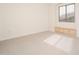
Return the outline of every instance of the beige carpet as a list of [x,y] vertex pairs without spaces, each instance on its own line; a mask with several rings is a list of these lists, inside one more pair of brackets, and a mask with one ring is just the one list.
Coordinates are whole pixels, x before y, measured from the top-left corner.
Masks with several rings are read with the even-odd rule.
[[70,53],[72,51],[73,43],[74,38],[66,36],[67,35],[63,35],[56,33],[55,34],[51,34],[53,35],[49,37],[45,40],[44,41],[50,45],[57,47],[57,48],[62,50],[67,53]]
[[[10,54],[8,55],[13,54],[19,55],[17,54],[24,55],[22,54],[29,55],[47,55],[45,54],[50,55],[50,54],[54,55],[58,55],[69,54],[67,53],[66,53],[60,49],[59,49],[54,46],[48,44],[43,41],[45,40],[53,34],[52,32],[41,32],[43,33],[39,33],[31,35],[26,36],[13,39],[9,40],[1,41],[0,44],[0,52],[1,56],[3,54]],[[75,51],[73,51],[75,52],[70,54],[74,54],[75,53],[76,55]],[[78,52],[78,50],[76,51]],[[78,41],[77,40],[77,42],[78,42]],[[76,46],[76,48],[77,48],[77,47]],[[78,54],[79,53],[77,53],[77,54]]]

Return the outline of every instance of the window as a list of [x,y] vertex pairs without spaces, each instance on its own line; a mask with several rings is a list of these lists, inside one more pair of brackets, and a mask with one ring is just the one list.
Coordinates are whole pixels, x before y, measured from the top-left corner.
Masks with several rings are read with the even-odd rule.
[[58,7],[59,9],[59,22],[74,22],[75,18],[75,14],[74,16],[75,12],[74,11],[75,7],[74,9],[75,5],[76,4],[69,4],[67,5],[60,6]]

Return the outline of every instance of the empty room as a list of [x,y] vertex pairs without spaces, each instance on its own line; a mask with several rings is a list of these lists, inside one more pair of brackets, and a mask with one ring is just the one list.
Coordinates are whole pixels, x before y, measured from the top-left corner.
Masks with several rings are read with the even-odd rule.
[[0,55],[73,55],[71,54],[76,55],[78,55],[79,53],[79,25],[78,27],[79,23],[79,3],[0,3]]

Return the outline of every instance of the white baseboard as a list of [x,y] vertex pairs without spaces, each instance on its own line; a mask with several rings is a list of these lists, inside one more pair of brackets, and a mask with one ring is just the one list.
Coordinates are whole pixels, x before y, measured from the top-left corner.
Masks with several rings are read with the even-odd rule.
[[[33,32],[28,34],[24,33],[26,34],[16,35],[18,36],[14,35],[16,36],[5,37],[1,39],[0,40],[0,41],[9,40],[11,39],[20,37],[30,35],[42,32],[46,32],[44,31],[41,31],[37,32]],[[46,31],[48,31],[47,29]]]

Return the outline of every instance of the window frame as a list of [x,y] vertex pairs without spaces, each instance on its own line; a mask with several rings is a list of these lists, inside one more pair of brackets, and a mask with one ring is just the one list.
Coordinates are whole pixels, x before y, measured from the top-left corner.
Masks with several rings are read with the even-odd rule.
[[[58,6],[58,10],[59,22],[69,22],[74,23],[75,21],[75,3],[70,3],[72,4],[69,4]],[[67,18],[68,18],[67,15],[67,6],[69,6],[70,5],[74,5],[74,20],[72,21],[68,21]],[[65,6],[65,16],[66,20],[61,21],[60,18],[60,7],[62,7]]]

